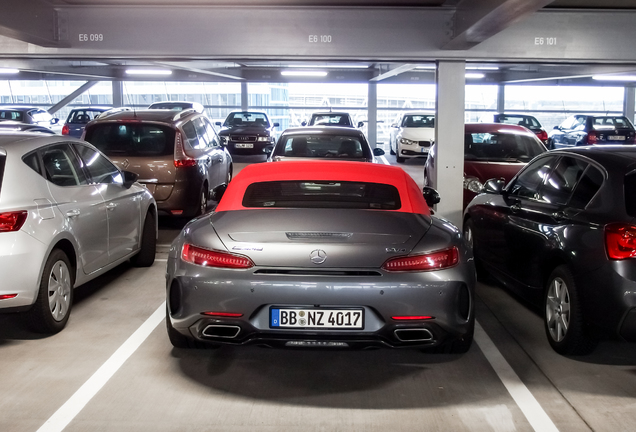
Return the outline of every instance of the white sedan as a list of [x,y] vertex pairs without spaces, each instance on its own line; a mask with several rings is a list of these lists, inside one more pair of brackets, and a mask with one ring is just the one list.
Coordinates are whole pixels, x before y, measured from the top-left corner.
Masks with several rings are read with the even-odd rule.
[[34,330],[41,333],[57,333],[66,326],[72,306],[74,288],[98,276],[129,259],[137,266],[150,266],[154,262],[157,227],[156,204],[150,193],[136,182],[137,174],[121,171],[93,146],[83,141],[64,136],[14,132],[0,134],[0,304],[0,312],[26,312]]
[[435,116],[429,112],[411,111],[402,115],[399,122],[391,125],[390,138],[390,153],[396,156],[396,160],[399,164],[405,162],[406,158],[423,157],[427,157],[430,147],[434,143],[435,133]]

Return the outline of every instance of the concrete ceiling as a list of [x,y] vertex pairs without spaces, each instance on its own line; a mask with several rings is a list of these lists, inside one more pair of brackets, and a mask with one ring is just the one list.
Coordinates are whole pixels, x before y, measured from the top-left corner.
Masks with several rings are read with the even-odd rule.
[[[62,79],[95,80],[130,79],[124,71],[134,67],[171,69],[171,77],[140,76],[133,79],[196,81],[310,81],[319,79],[280,77],[283,69],[306,70],[319,68],[328,70],[330,82],[434,82],[433,66],[436,59],[466,60],[469,67],[485,75],[474,83],[522,83],[539,81],[563,84],[590,83],[592,75],[636,72],[636,49],[624,44],[622,40],[634,40],[630,24],[636,23],[636,0],[202,0],[163,0],[0,0],[0,66],[21,69],[19,76],[6,77],[13,79]],[[312,34],[334,37],[338,43],[307,43]],[[78,36],[103,35],[106,41],[78,41]],[[590,19],[597,25],[590,30]]]

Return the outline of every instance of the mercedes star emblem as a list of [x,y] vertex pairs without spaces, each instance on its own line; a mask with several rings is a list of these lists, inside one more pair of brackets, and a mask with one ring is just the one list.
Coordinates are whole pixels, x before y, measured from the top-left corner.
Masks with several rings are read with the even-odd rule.
[[325,262],[327,258],[327,255],[325,251],[320,249],[314,249],[310,254],[310,259],[312,263],[317,264],[321,264]]

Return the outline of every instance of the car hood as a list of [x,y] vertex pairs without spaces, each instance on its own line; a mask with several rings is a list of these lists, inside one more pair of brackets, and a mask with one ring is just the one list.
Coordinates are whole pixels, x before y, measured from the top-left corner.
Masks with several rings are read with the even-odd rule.
[[399,133],[403,139],[404,138],[416,141],[434,141],[435,135],[435,128],[421,127],[423,128],[401,128]]
[[238,126],[236,127],[227,127],[220,130],[219,135],[226,136],[232,134],[253,134],[251,135],[258,134],[267,134],[271,131],[267,128],[256,126]]
[[464,172],[466,176],[473,176],[478,178],[482,183],[487,180],[493,178],[504,178],[508,182],[527,164],[523,163],[493,162],[491,161],[472,161],[466,160],[464,164]]
[[[213,247],[219,239],[228,251],[250,257],[257,266],[305,268],[379,268],[389,257],[409,254],[431,227],[431,218],[423,215],[391,211],[336,209],[264,209],[260,210],[243,210],[212,213],[210,223],[217,236],[204,229],[191,234],[191,243],[204,247]],[[323,264],[313,264],[309,254],[319,249],[328,257]]]

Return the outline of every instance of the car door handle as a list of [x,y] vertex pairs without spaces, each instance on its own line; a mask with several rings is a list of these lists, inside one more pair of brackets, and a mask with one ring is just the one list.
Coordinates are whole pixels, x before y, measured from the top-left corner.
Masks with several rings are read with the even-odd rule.
[[109,210],[114,210],[117,206],[118,205],[114,203],[110,203],[106,205],[106,209]]
[[78,209],[74,209],[66,212],[66,216],[70,218],[79,216],[80,214],[80,210]]

